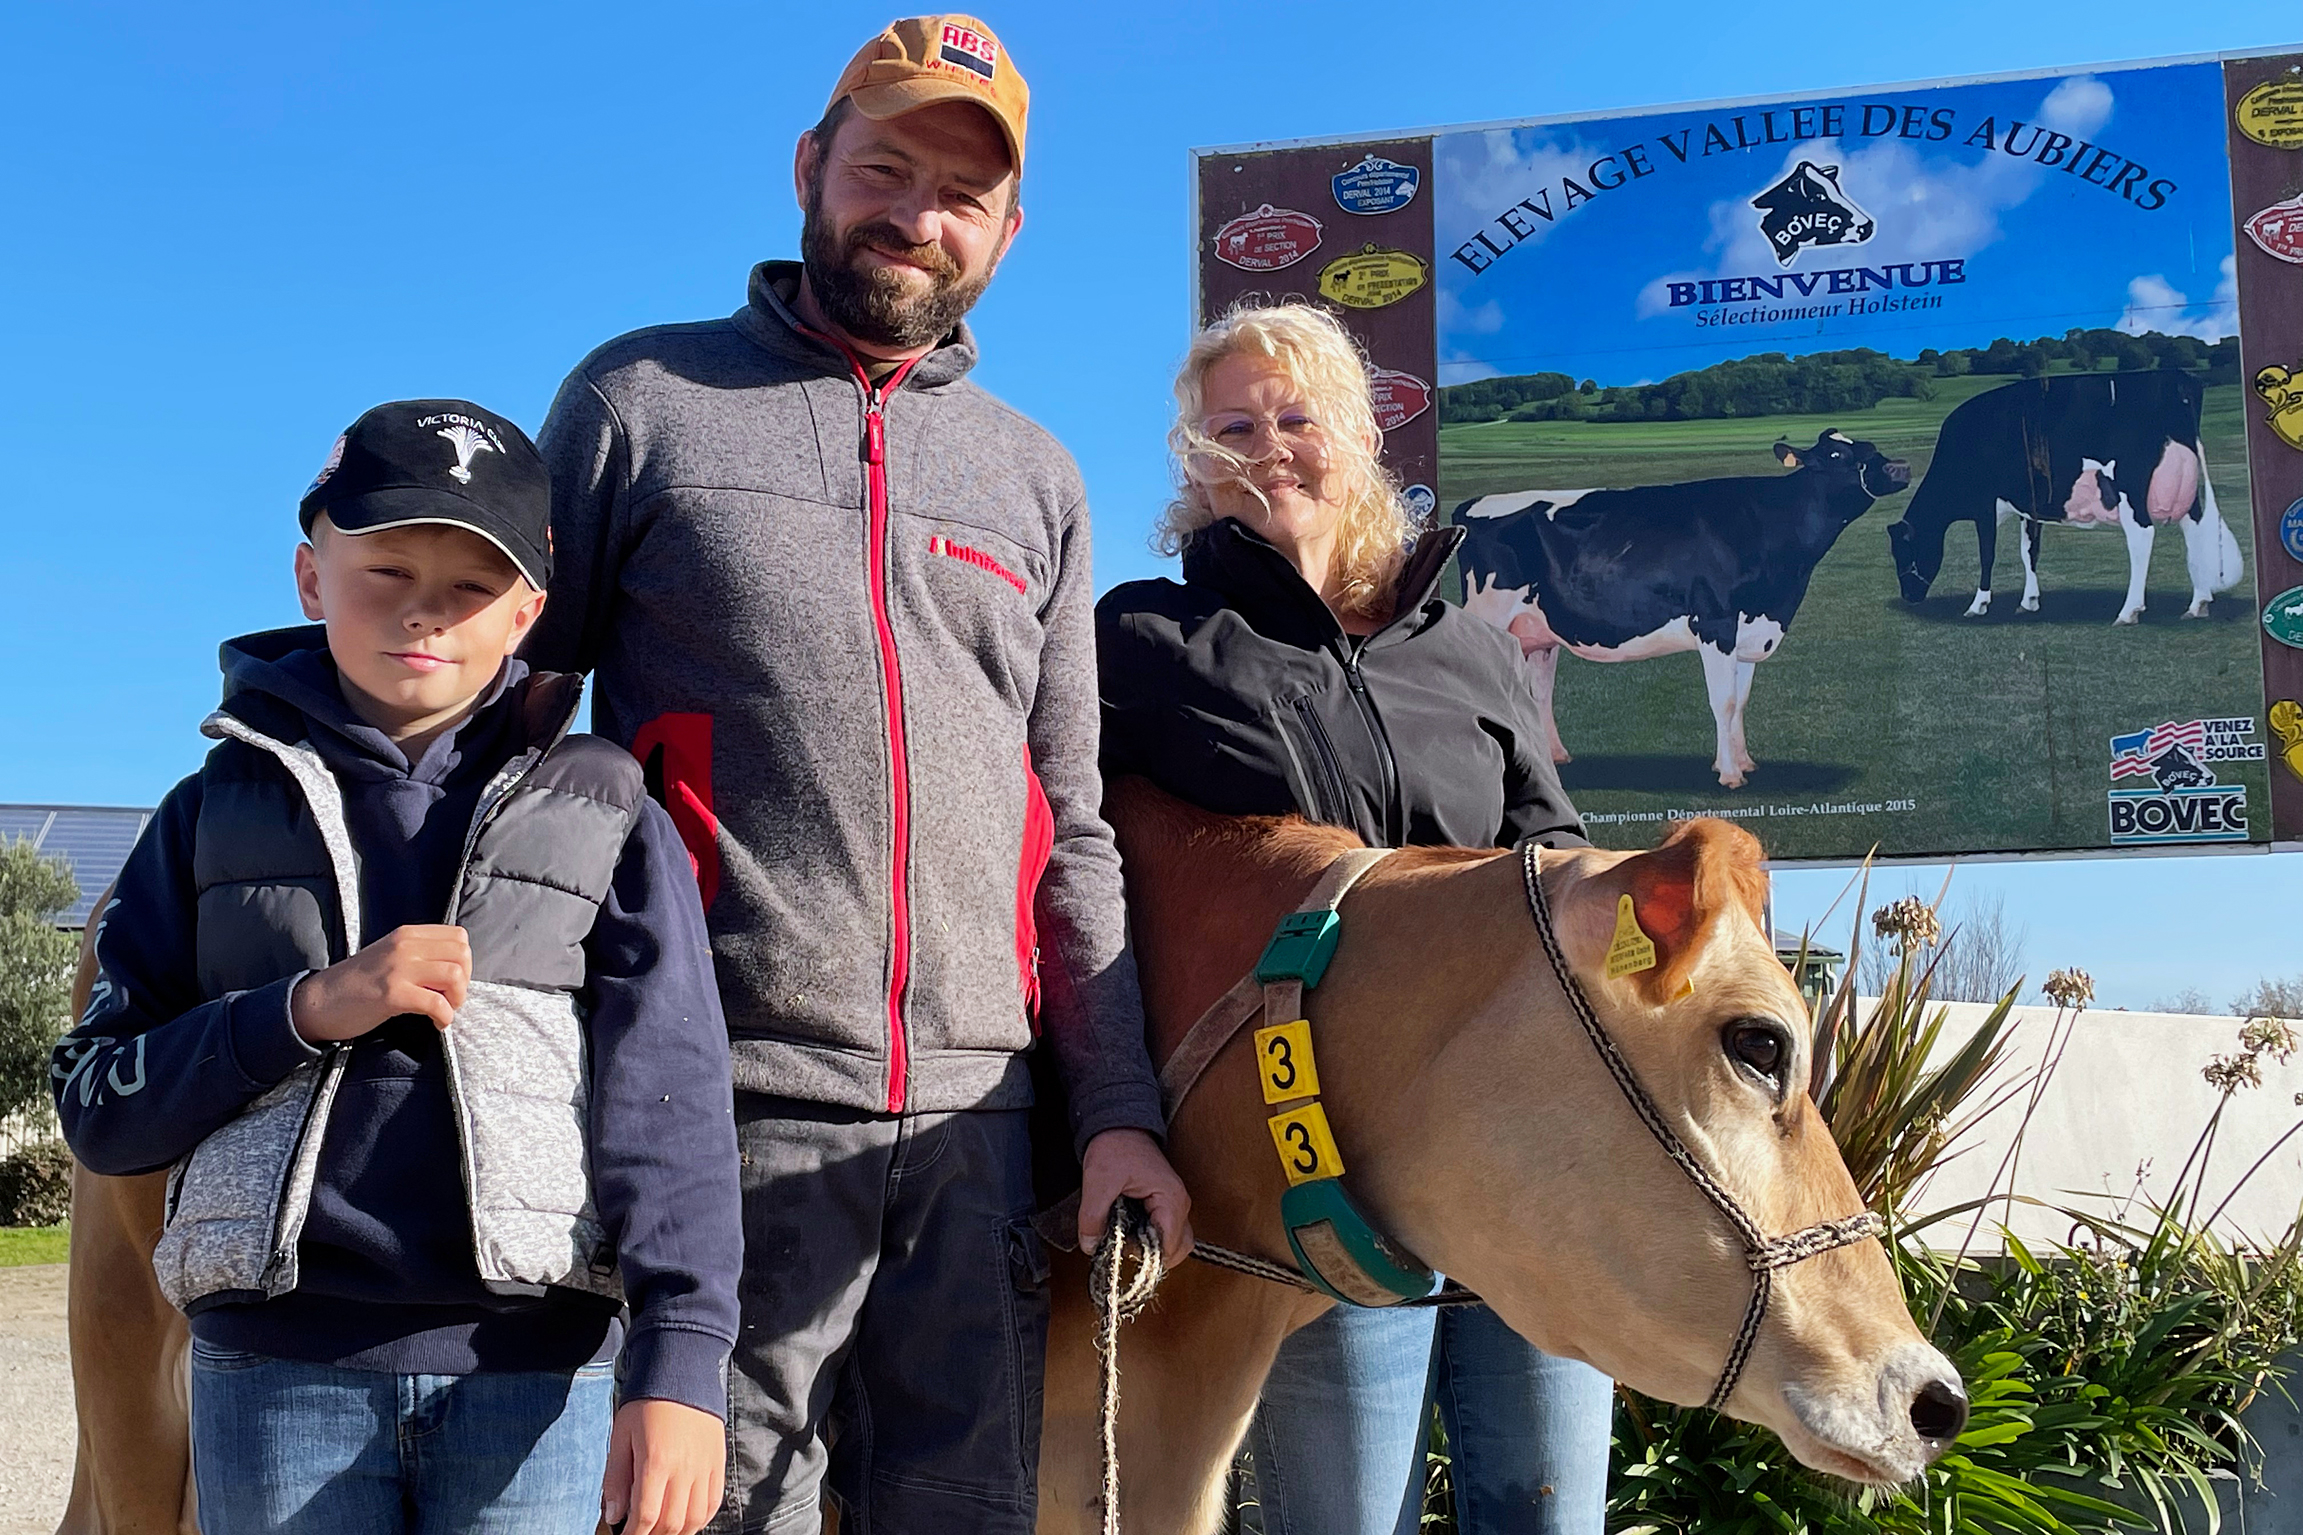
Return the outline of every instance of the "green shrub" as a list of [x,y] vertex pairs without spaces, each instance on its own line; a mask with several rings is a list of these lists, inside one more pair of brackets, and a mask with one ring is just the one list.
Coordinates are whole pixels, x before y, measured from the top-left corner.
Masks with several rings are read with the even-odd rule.
[[2275,1377],[2274,1359],[2293,1343],[2298,1313],[2294,1241],[2261,1261],[2246,1259],[2167,1218],[2146,1226],[2106,1226],[2101,1239],[2042,1258],[2011,1238],[2005,1264],[1951,1260],[1905,1239],[1895,1255],[1916,1319],[1943,1305],[1932,1334],[1966,1380],[1974,1411],[1958,1444],[1912,1492],[1861,1492],[1799,1466],[1770,1433],[1702,1411],[1653,1405],[1627,1393],[1618,1421],[1610,1525],[1620,1531],[1811,1532],[1816,1535],[2018,1532],[2027,1535],[2185,1528],[2185,1506],[2213,1521],[2214,1475],[2255,1472],[2257,1451],[2236,1414]]
[[49,1053],[69,1023],[70,990],[77,956],[78,935],[57,929],[54,919],[78,899],[77,884],[59,860],[43,858],[23,839],[0,839],[0,1117],[42,1102],[49,1092]]
[[0,1162],[0,1227],[52,1226],[65,1220],[69,1214],[72,1158],[61,1139],[49,1138],[30,1144]]

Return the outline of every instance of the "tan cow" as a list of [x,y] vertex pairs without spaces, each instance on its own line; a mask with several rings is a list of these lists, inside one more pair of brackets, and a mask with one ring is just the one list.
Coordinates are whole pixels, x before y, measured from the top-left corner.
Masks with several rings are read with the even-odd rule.
[[[1396,1240],[1486,1298],[1509,1324],[1548,1351],[1585,1360],[1652,1396],[1693,1403],[1709,1395],[1753,1288],[1738,1239],[1636,1119],[1579,1029],[1538,945],[1514,856],[1433,848],[1393,854],[1344,903],[1345,942],[1307,1007],[1316,1027],[1323,1097],[1360,1203]],[[1724,822],[1686,822],[1653,854],[1550,853],[1541,866],[1567,960],[1669,1125],[1771,1235],[1856,1211],[1858,1196],[1804,1090],[1809,1042],[1805,1008],[1758,927],[1765,882],[1756,841]],[[1944,1449],[1965,1415],[1956,1373],[1914,1330],[1882,1252],[1867,1242],[1823,1253],[1777,1274],[1774,1303],[1727,1410],[1774,1429],[1804,1462],[1863,1483],[1908,1480]],[[159,1297],[147,1261],[159,1222],[160,1177],[109,1180],[76,1173],[72,1357],[82,1425],[73,1496],[61,1533],[190,1530],[181,1322]],[[1193,1263],[1167,1278],[1154,1310],[1125,1329],[1121,1435],[1130,1532],[1183,1535],[1215,1528],[1228,1466],[1281,1340],[1331,1304],[1302,1292]],[[1276,923],[1352,838],[1332,829],[1208,817],[1137,785],[1120,785],[1108,808],[1121,835],[1156,1056],[1164,1058],[1196,1017],[1250,966]],[[1283,1187],[1246,1045],[1236,1043],[1212,1064],[1174,1123],[1170,1152],[1195,1193],[1194,1225],[1205,1239],[1275,1259],[1286,1255],[1277,1215]],[[1057,1270],[1042,1458],[1042,1531],[1092,1530],[1098,1513],[1094,1361],[1083,1262],[1073,1257]],[[1623,894],[1659,951],[1655,967],[1612,981],[1603,970]]]
[[[78,1430],[72,1490],[56,1535],[197,1535],[190,1467],[186,1369],[189,1335],[184,1319],[161,1295],[150,1264],[164,1215],[165,1172],[118,1179],[94,1174],[75,1163],[72,1183],[68,1331]],[[73,992],[73,1015],[84,1013],[95,977],[93,919],[84,935]],[[111,900],[109,888],[91,909],[101,913]]]
[[[1516,855],[1432,848],[1393,853],[1344,901],[1342,947],[1308,1002],[1322,1094],[1355,1197],[1378,1225],[1429,1264],[1478,1292],[1509,1325],[1546,1351],[1587,1361],[1645,1394],[1684,1404],[1707,1399],[1754,1292],[1741,1241],[1637,1118],[1583,1032],[1540,947]],[[1653,853],[1545,853],[1540,868],[1569,965],[1669,1126],[1771,1237],[1859,1212],[1859,1197],[1808,1095],[1807,1011],[1759,925],[1766,880],[1755,839],[1723,821],[1683,822]],[[1867,1239],[1777,1271],[1772,1304],[1726,1410],[1776,1431],[1803,1463],[1864,1483],[1916,1477],[1960,1431],[1966,1404],[1955,1370],[1914,1328],[1883,1250]],[[1281,1340],[1333,1303],[1277,1284],[1190,1262],[1166,1279],[1153,1309],[1121,1332],[1123,1513],[1129,1535],[1186,1535],[1216,1528],[1228,1469]],[[1208,817],[1135,783],[1117,785],[1106,809],[1119,833],[1156,1059],[1165,1059],[1196,1018],[1251,967],[1275,925],[1353,838],[1332,828]],[[1194,1196],[1193,1226],[1203,1240],[1275,1260],[1288,1256],[1278,1210],[1284,1185],[1244,1029],[1182,1104],[1169,1150]],[[1040,1476],[1042,1535],[1099,1527],[1096,1373],[1083,1261],[1073,1256],[1057,1272]],[[1605,962],[1625,894],[1659,953],[1654,967],[1609,980]]]

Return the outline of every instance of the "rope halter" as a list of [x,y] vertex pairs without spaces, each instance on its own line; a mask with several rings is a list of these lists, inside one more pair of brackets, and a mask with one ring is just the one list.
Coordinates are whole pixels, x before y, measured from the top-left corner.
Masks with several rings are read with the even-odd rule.
[[1693,1155],[1662,1114],[1599,1019],[1565,959],[1539,875],[1539,846],[1532,838],[1521,845],[1523,881],[1529,908],[1552,971],[1585,1033],[1627,1102],[1658,1144],[1737,1234],[1753,1279],[1753,1292],[1717,1383],[1705,1405],[1722,1411],[1735,1389],[1767,1316],[1775,1271],[1820,1254],[1884,1234],[1885,1222],[1870,1211],[1837,1220],[1820,1222],[1782,1237],[1768,1238],[1740,1203]]

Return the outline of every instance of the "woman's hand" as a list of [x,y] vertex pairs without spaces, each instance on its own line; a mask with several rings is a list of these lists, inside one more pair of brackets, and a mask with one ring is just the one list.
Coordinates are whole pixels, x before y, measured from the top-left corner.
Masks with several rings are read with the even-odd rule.
[[1191,1198],[1154,1137],[1139,1129],[1112,1129],[1092,1138],[1084,1152],[1078,1230],[1082,1251],[1091,1251],[1101,1242],[1113,1203],[1123,1195],[1143,1200],[1159,1237],[1163,1264],[1171,1270],[1188,1256],[1194,1243],[1188,1220]]
[[692,1535],[711,1519],[723,1499],[727,1433],[722,1419],[686,1404],[660,1399],[638,1399],[624,1402],[615,1413],[602,1497],[602,1520],[621,1527],[623,1535]]

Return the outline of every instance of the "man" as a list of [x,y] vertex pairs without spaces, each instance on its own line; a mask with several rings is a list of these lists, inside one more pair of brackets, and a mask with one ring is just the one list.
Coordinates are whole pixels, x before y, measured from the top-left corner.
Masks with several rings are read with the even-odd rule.
[[972,17],[897,21],[856,55],[794,157],[804,261],[756,267],[746,306],[730,319],[642,331],[606,344],[564,384],[541,438],[555,483],[558,587],[530,651],[537,665],[596,669],[598,731],[629,745],[686,837],[704,898],[731,1039],[746,1210],[743,1326],[732,1367],[730,1496],[715,1530],[814,1530],[826,1476],[852,1531],[1029,1530],[1033,1523],[1047,1266],[1032,1227],[1024,1053],[1044,1027],[1064,1082],[1083,1179],[1080,1238],[1094,1242],[1118,1193],[1145,1198],[1169,1255],[1188,1250],[1187,1199],[1155,1139],[1164,1131],[1124,929],[1118,859],[1100,815],[1088,523],[1076,467],[1052,438],[965,380],[977,348],[962,320],[1019,229],[1027,92],[1004,46]]

